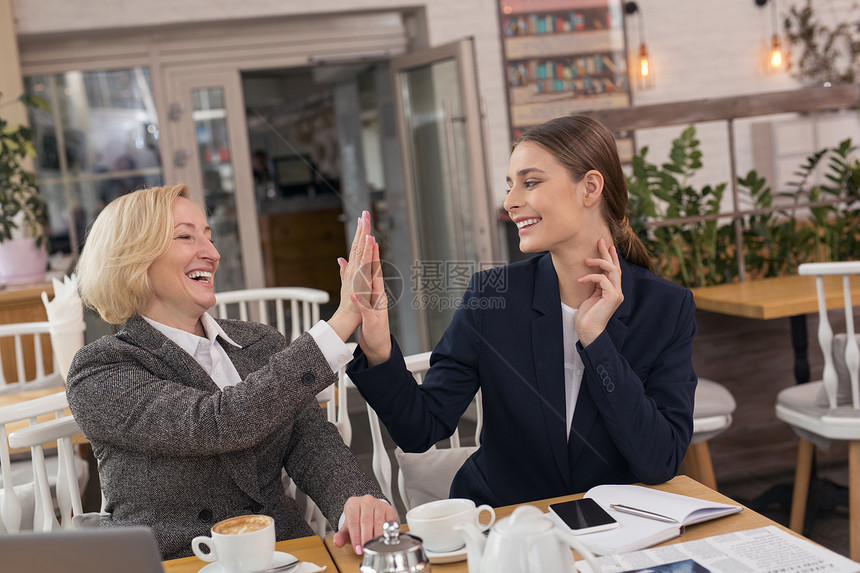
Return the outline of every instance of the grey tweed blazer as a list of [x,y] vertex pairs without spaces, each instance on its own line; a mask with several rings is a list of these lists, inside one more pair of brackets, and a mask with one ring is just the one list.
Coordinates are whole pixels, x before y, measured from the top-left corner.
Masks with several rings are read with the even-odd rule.
[[283,467],[302,491],[309,495],[335,527],[348,497],[367,494],[384,499],[376,483],[367,476],[315,400],[315,395],[336,380],[314,339],[306,333],[288,346],[283,336],[268,326],[249,322],[218,320],[223,329],[242,349],[223,342],[223,346],[244,381],[221,391],[192,357],[138,316],[131,318],[120,332],[89,344],[77,352],[68,374],[67,395],[72,413],[92,445],[110,517],[101,522],[107,526],[146,525],[152,528],[164,559],[190,555],[190,539],[205,534],[215,522],[240,514],[265,513],[275,518],[278,540],[314,534],[300,514],[294,500],[286,496],[280,479]]

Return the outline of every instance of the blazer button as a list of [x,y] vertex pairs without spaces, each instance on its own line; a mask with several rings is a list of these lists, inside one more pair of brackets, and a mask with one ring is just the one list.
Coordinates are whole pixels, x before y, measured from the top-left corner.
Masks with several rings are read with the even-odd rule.
[[208,522],[212,520],[213,515],[211,509],[205,508],[198,513],[198,519],[204,522]]
[[257,514],[261,512],[263,508],[263,505],[257,502],[253,502],[248,508],[251,512]]
[[302,375],[301,380],[304,385],[309,386],[313,385],[315,382],[315,376],[312,372],[307,372]]

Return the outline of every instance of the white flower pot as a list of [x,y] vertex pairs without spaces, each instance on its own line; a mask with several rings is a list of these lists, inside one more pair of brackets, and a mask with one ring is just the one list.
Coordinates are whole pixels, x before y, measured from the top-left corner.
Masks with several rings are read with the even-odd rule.
[[8,240],[0,243],[0,284],[9,285],[15,285],[39,283],[44,281],[47,273],[47,265],[48,255],[44,246],[36,246],[36,240],[32,238]]

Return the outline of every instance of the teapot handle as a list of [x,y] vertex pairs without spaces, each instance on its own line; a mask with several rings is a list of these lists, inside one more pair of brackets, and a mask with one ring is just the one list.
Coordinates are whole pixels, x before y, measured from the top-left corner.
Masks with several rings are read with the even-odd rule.
[[593,573],[603,573],[595,555],[583,545],[581,541],[576,538],[576,536],[557,527],[556,526],[555,532],[563,542],[567,543],[570,547],[579,553],[589,564]]

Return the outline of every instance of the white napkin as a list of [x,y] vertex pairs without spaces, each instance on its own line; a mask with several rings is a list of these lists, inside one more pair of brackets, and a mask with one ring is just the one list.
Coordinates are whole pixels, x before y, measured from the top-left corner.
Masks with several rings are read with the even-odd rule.
[[69,366],[75,354],[84,345],[84,334],[86,327],[84,320],[83,305],[77,290],[76,279],[74,274],[70,277],[64,275],[62,282],[53,277],[54,298],[49,301],[46,291],[41,293],[42,300],[45,306],[50,326],[51,339],[57,371],[66,379]]
[[298,567],[292,570],[292,573],[315,573],[322,572],[326,570],[326,566],[320,566],[310,562],[301,562]]

